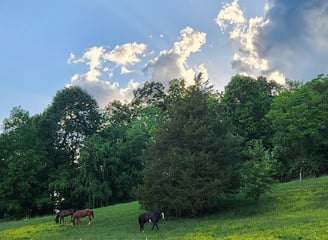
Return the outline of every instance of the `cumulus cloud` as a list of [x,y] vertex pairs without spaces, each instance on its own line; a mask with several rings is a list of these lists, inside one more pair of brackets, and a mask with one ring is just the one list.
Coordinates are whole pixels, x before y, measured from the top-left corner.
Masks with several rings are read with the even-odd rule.
[[72,76],[70,85],[76,85],[80,86],[93,96],[101,107],[103,107],[111,101],[116,100],[130,100],[133,96],[133,90],[137,88],[140,84],[132,80],[129,81],[126,87],[121,87],[118,82],[113,82],[109,81],[114,75],[115,68],[121,68],[120,74],[127,74],[134,71],[127,68],[133,66],[140,61],[140,57],[146,50],[146,45],[138,43],[128,43],[130,44],[119,45],[110,51],[103,47],[93,47],[85,51],[82,57],[77,57],[72,53],[71,53],[67,63],[85,63],[88,67],[88,72],[80,74],[75,74]]
[[139,62],[140,62],[140,58],[137,56],[144,53],[146,49],[146,44],[130,43],[130,44],[118,45],[111,51],[109,53],[105,53],[104,55],[104,59],[115,63],[118,65],[122,66],[121,73],[127,73],[132,72],[127,69],[127,66],[132,66]]
[[206,33],[196,31],[190,27],[186,27],[185,29],[181,30],[180,35],[179,41],[175,42],[170,50],[164,50],[160,52],[159,56],[149,61],[143,71],[151,75],[151,81],[155,81],[163,83],[166,88],[169,82],[174,79],[185,79],[187,83],[193,84],[194,75],[198,73],[194,71],[202,69],[203,76],[207,76],[206,68],[202,65],[191,68],[188,66],[187,61],[191,54],[200,51],[202,46],[206,43]]
[[[100,69],[102,65],[102,57],[105,51],[106,50],[102,47],[93,47],[84,53],[82,57],[78,58],[72,53],[70,55],[70,59],[69,57],[68,63],[80,63],[84,62],[88,65],[89,69],[89,70],[85,75],[84,73],[84,78],[88,81],[97,81],[97,80],[101,74],[101,73]],[[77,76],[77,75],[73,76],[76,80]]]
[[87,80],[84,75],[79,75],[81,76],[74,75],[71,84],[68,86],[79,86],[83,89],[85,89],[89,94],[95,98],[100,107],[104,107],[110,102],[114,100],[119,100],[124,102],[132,99],[133,95],[133,90],[139,88],[141,84],[132,80],[129,81],[126,87],[121,87],[117,81],[112,83],[108,81],[100,80],[95,81],[91,82]]
[[[226,30],[228,26],[228,24],[230,25],[234,25],[234,26],[237,31],[237,33],[240,32],[240,28],[245,24],[246,20],[246,19],[243,12],[239,7],[238,0],[234,0],[231,4],[225,3],[223,3],[222,9],[218,14],[216,20],[217,23],[222,30]],[[234,36],[234,34],[231,35]]]
[[311,76],[304,76],[306,69],[316,69],[317,74],[324,72],[327,68],[327,61],[324,60],[328,52],[328,43],[326,40],[328,36],[328,2],[319,0],[304,1],[290,0],[292,1],[278,0],[270,1],[270,5],[266,4],[263,17],[247,18],[239,5],[238,0],[234,0],[232,3],[224,3],[216,18],[216,22],[222,31],[230,30],[229,35],[230,39],[237,51],[234,54],[232,60],[232,67],[239,73],[243,73],[249,75],[264,75],[283,84],[285,77],[290,78],[290,76],[305,77]]
[[234,0],[231,4],[227,3],[223,4],[222,8],[219,12],[216,18],[216,22],[222,31],[226,31],[230,26],[229,39],[238,51],[234,53],[231,64],[237,73],[252,76],[262,75],[265,71],[267,76],[279,76],[279,79],[274,79],[279,82],[284,82],[284,76],[279,72],[271,71],[270,64],[267,59],[260,56],[256,42],[256,40],[262,28],[267,24],[267,20],[261,17],[257,17],[248,19],[244,16],[244,13],[240,7],[238,0]]
[[[189,67],[187,61],[192,53],[199,52],[206,41],[206,33],[198,32],[187,26],[185,29],[181,30],[179,40],[175,42],[170,50],[162,50],[157,57],[149,60],[149,58],[154,55],[154,51],[146,52],[147,48],[146,44],[136,43],[131,43],[115,46],[111,51],[104,47],[93,47],[85,51],[81,57],[76,57],[75,54],[71,53],[67,63],[83,63],[87,65],[88,69],[87,73],[74,74],[71,79],[71,83],[67,86],[78,85],[84,89],[96,99],[101,108],[113,100],[128,101],[132,99],[134,90],[142,86],[142,82],[131,79],[126,86],[121,86],[119,82],[111,80],[119,74],[119,80],[121,75],[134,74],[133,76],[149,76],[148,81],[154,81],[163,83],[166,88],[170,80],[177,79],[185,79],[187,83],[193,84],[194,76],[202,71],[203,78],[207,80],[208,74],[205,66],[201,64],[197,66]],[[145,63],[143,67],[137,68],[136,63]]]

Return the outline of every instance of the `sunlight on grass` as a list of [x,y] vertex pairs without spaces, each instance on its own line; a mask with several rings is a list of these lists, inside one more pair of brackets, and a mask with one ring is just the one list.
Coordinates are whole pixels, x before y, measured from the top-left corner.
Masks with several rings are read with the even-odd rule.
[[328,196],[328,177],[323,177],[275,185],[272,192],[263,196],[259,205],[239,199],[236,203],[231,202],[227,208],[213,215],[196,218],[172,218],[166,214],[167,221],[160,221],[159,230],[151,230],[152,224],[148,222],[144,233],[139,231],[139,227],[137,219],[139,214],[143,212],[137,201],[95,209],[95,219],[91,225],[87,225],[87,219],[82,219],[81,225],[72,227],[68,220],[62,225],[53,223],[54,216],[38,217],[24,221],[2,222],[0,226],[0,240],[55,240],[59,239],[72,240],[132,239],[153,240],[158,239],[181,240],[212,240],[216,239],[223,240],[320,240],[328,239],[328,210],[327,206]]
[[57,231],[54,228],[54,224],[49,222],[47,223],[40,224],[36,225],[32,225],[24,226],[18,228],[12,229],[8,229],[0,232],[0,239],[3,240],[15,240],[32,239],[36,239],[40,238],[41,240],[41,236],[45,233],[49,234],[49,233]]

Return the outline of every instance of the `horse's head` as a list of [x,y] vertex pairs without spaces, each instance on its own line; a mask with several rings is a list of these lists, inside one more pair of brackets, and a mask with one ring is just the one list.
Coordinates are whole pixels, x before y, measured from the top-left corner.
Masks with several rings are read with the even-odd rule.
[[75,224],[75,218],[72,218],[71,221],[71,226],[74,226]]
[[163,220],[164,218],[164,212],[161,212],[161,216]]

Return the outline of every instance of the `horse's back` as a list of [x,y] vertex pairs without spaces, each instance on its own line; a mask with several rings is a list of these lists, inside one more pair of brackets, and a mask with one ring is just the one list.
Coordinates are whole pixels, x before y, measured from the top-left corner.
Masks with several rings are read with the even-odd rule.
[[150,214],[151,213],[144,213],[139,215],[139,219],[145,219],[149,218]]
[[161,219],[164,219],[164,214],[161,212],[156,212],[151,214],[151,218],[152,222],[157,222]]
[[79,217],[90,216],[94,217],[94,213],[93,209],[85,209],[81,210],[77,210],[73,215],[73,219],[75,217]]

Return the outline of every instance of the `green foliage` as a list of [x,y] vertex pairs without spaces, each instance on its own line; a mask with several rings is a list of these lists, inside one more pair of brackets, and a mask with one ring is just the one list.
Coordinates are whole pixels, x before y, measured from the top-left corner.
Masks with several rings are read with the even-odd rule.
[[[243,191],[250,197],[257,199],[269,189],[271,184],[272,156],[278,162],[277,175],[280,181],[286,181],[296,178],[310,176],[319,176],[328,172],[328,76],[321,75],[306,84],[289,81],[284,88],[261,77],[255,79],[238,75],[233,77],[220,99],[200,73],[195,79],[195,84],[187,87],[184,80],[178,79],[172,80],[166,93],[162,84],[149,82],[136,91],[132,103],[111,102],[100,114],[96,101],[79,87],[70,87],[57,92],[51,104],[42,114],[30,117],[28,111],[15,107],[8,118],[3,122],[3,131],[0,136],[0,217],[33,215],[52,211],[54,204],[63,207],[98,207],[119,202],[125,202],[135,199],[134,190],[139,183],[137,194],[143,207],[150,210],[166,209],[170,213],[177,216],[183,215],[192,216],[209,212],[216,208],[218,197],[233,193],[243,184]],[[253,140],[261,140],[262,144],[252,144]],[[245,151],[249,155],[240,155]]]
[[165,96],[164,87],[162,83],[158,82],[146,82],[143,86],[142,88],[138,88],[138,89],[134,91],[134,97],[132,101],[132,106],[150,106],[157,107],[161,109],[165,109],[165,101],[164,103]]
[[[76,179],[79,173],[80,165],[79,160],[80,150],[87,136],[90,136],[98,131],[101,121],[97,103],[93,98],[79,87],[69,87],[57,92],[52,103],[43,114],[39,126],[41,136],[47,144],[48,159],[51,159],[51,168],[49,172],[51,181],[49,185],[50,194],[55,202],[63,207],[72,207],[72,203],[77,207],[84,204],[83,199],[75,198],[77,195],[72,194],[75,188],[78,188],[80,183]],[[63,203],[62,199],[65,199]]]
[[35,124],[37,117],[30,118],[27,112],[19,110],[13,112],[7,123],[11,123],[9,128],[6,127],[7,131],[0,136],[0,143],[1,147],[0,154],[1,161],[0,188],[0,217],[14,217],[40,213],[45,210],[49,209],[49,196],[47,193],[48,184],[47,177],[44,173],[47,169],[47,165],[48,161],[44,150],[44,146],[38,135]]
[[222,104],[226,117],[229,118],[233,126],[233,133],[244,138],[245,143],[254,139],[262,139],[266,146],[270,145],[270,136],[272,133],[270,122],[264,117],[270,109],[271,102],[279,89],[279,86],[274,82],[268,82],[263,76],[256,79],[246,76],[235,75],[225,88],[224,94],[221,99]]
[[173,240],[181,239],[185,240],[194,239],[219,239],[228,240],[271,239],[275,240],[288,239],[309,239],[317,240],[326,239],[328,232],[326,228],[328,217],[328,211],[325,206],[328,199],[327,185],[328,177],[323,177],[274,185],[271,193],[265,194],[258,205],[253,205],[245,201],[240,202],[231,209],[204,217],[186,218],[175,218],[165,213],[166,220],[159,222],[160,231],[152,231],[149,223],[145,225],[145,233],[140,232],[137,220],[139,214],[143,213],[137,201],[133,202],[95,209],[95,219],[88,227],[86,218],[82,218],[80,227],[71,227],[65,218],[65,225],[55,225],[53,216],[49,216],[32,218],[27,221],[20,220],[0,223],[0,239],[8,240],[27,239],[37,240],[42,239],[52,240],[61,239],[133,239],[164,239]]
[[72,193],[77,197],[83,199],[87,206],[97,207],[119,202],[125,202],[134,199],[133,190],[137,185],[142,182],[142,173],[143,167],[141,158],[143,151],[152,135],[156,130],[158,122],[161,118],[161,109],[153,105],[137,105],[123,104],[118,101],[114,101],[107,106],[103,113],[104,118],[103,125],[103,129],[98,133],[86,138],[84,145],[80,153],[80,170],[76,179],[77,187]]
[[7,133],[25,125],[28,121],[30,117],[29,116],[29,112],[25,110],[20,107],[13,107],[13,109],[11,111],[10,116],[9,118],[5,118],[3,122],[3,130],[6,134]]
[[328,126],[327,122],[328,116],[328,77],[321,75],[306,84],[299,85],[291,90],[287,89],[278,96],[274,100],[267,118],[272,122],[275,132],[273,137],[274,149],[274,153],[278,160],[280,166],[279,173],[281,179],[288,180],[298,177],[299,174],[303,174],[303,176],[316,175],[327,173],[328,169],[327,153],[328,141]]
[[264,193],[270,190],[272,185],[274,181],[275,167],[275,162],[270,155],[269,151],[263,147],[262,141],[258,140],[253,140],[248,148],[246,153],[247,157],[247,161],[243,165],[241,170],[241,191],[245,194],[247,198],[252,198],[257,201],[259,201],[260,196]]
[[174,102],[173,100],[168,107],[167,118],[166,122],[160,126],[148,148],[144,153],[145,171],[144,184],[139,186],[137,196],[144,208],[153,211],[162,209],[171,214],[177,216],[185,216],[198,215],[213,210],[216,206],[216,199],[219,194],[226,191],[231,190],[231,180],[234,167],[238,150],[229,131],[229,127],[222,116],[221,110],[218,104],[214,105],[209,103],[213,96],[208,88],[201,85],[194,85],[181,92],[186,92],[186,95],[177,95]]
[[106,181],[107,179],[107,165],[104,158],[107,154],[104,148],[104,141],[98,134],[94,134],[85,140],[84,146],[81,150],[79,162],[80,168],[79,174],[75,179],[77,187],[73,190],[72,195],[84,202],[84,208],[93,208],[97,206],[105,206],[109,204],[112,193],[110,187],[110,182]]

